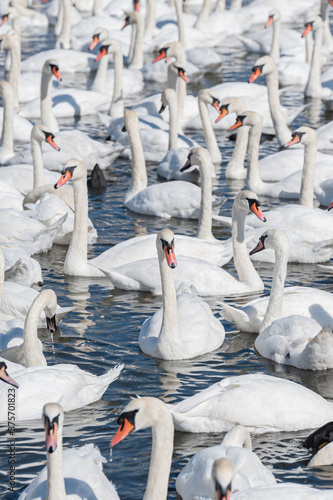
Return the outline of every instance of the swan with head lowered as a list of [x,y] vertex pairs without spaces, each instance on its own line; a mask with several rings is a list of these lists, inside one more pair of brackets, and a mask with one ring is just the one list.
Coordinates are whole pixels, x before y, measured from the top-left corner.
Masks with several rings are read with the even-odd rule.
[[276,255],[276,260],[279,264],[274,271],[272,288],[266,312],[258,336],[255,341],[255,346],[259,354],[280,364],[290,365],[298,368],[312,370],[321,370],[333,368],[333,337],[331,328],[322,326],[313,319],[302,315],[291,314],[284,318],[282,313],[284,297],[282,292],[287,271],[289,244],[286,234],[279,229],[270,229],[262,235],[257,246],[250,253],[255,253],[268,248],[273,249]]
[[174,232],[165,228],[156,235],[156,244],[162,288],[163,307],[157,311],[154,315],[145,321],[141,328],[139,336],[139,345],[142,351],[154,357],[170,360],[181,359],[189,359],[214,350],[222,345],[225,335],[224,329],[220,322],[215,318],[207,303],[198,296],[188,292],[181,293],[177,297],[173,275],[173,270],[177,264],[175,253]]
[[[7,360],[8,369],[14,374],[21,389],[16,393],[17,409],[17,420],[39,418],[44,404],[53,400],[62,405],[64,412],[79,408],[98,400],[103,394],[111,382],[117,379],[124,365],[120,365],[99,376],[94,375],[80,369],[77,365],[69,364],[61,364],[48,366],[42,351],[42,347],[37,336],[37,330],[40,313],[46,308],[51,318],[56,314],[57,300],[55,293],[51,290],[43,290],[36,298],[30,309],[25,321],[23,349],[25,366]],[[7,419],[4,408],[0,408],[0,421]],[[0,387],[0,399],[4,398],[4,392]]]
[[319,467],[333,464],[333,422],[331,421],[317,429],[307,437],[304,443],[304,447],[312,451],[313,455],[308,464],[308,467]]
[[230,486],[231,492],[242,490],[257,486],[276,483],[274,476],[261,462],[255,453],[252,452],[252,443],[250,434],[247,428],[241,425],[236,425],[228,431],[219,445],[206,448],[195,454],[181,471],[177,477],[176,482],[176,489],[183,500],[191,500],[197,497],[203,498],[211,500],[214,499],[214,486],[211,481],[211,476],[216,470],[216,462],[220,462],[221,470],[230,468],[231,480],[228,481],[226,486]]
[[116,421],[120,427],[110,443],[112,449],[132,432],[152,427],[152,449],[147,484],[144,496],[144,500],[166,500],[168,492],[168,484],[172,458],[173,449],[174,429],[171,415],[166,405],[160,399],[149,397],[143,397],[132,399],[124,409]]
[[[227,271],[202,260],[191,258],[184,258],[173,272],[177,289],[182,282],[186,285],[193,285],[200,295],[235,295],[263,289],[263,282],[252,264],[246,247],[245,228],[245,215],[250,211],[254,212],[262,221],[266,220],[262,213],[257,195],[251,191],[247,190],[239,192],[235,199],[232,210],[232,239],[234,258],[234,263],[238,276],[233,275]],[[114,286],[123,289],[149,291],[155,294],[161,294],[161,284],[157,259],[146,259],[129,263],[113,268],[99,266],[104,272]],[[191,161],[191,154],[189,160]]]
[[60,404],[53,402],[49,402],[44,405],[42,412],[43,427],[45,428],[45,440],[47,460],[47,464],[33,481],[20,495],[19,500],[31,500],[37,498],[44,500],[72,498],[77,493],[85,498],[93,498],[97,500],[119,500],[115,487],[104,475],[101,464],[107,461],[100,453],[98,448],[91,444],[76,448],[68,448],[63,451],[63,437],[64,411]]

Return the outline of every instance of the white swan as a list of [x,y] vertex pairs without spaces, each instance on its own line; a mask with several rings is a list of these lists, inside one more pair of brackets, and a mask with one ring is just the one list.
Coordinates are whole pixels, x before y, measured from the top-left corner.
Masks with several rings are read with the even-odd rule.
[[171,415],[165,404],[160,399],[149,397],[143,397],[131,400],[121,413],[117,420],[119,428],[111,442],[112,449],[130,433],[151,427],[153,439],[151,457],[146,489],[144,496],[144,500],[152,500],[156,499],[165,500],[167,499],[169,477],[173,450],[173,443],[174,429]]
[[257,246],[250,253],[255,253],[268,248],[274,249],[278,263],[274,271],[272,289],[267,308],[258,336],[255,341],[255,346],[259,354],[280,364],[292,365],[302,369],[315,370],[320,370],[333,368],[333,336],[330,328],[323,327],[311,318],[294,314],[283,318],[282,311],[284,297],[280,290],[283,289],[287,270],[289,247],[288,239],[284,232],[278,229],[270,229],[262,235]]
[[332,493],[331,489],[326,490],[314,488],[303,484],[287,483],[281,483],[274,486],[264,486],[253,488],[235,493],[234,492],[232,500],[267,500],[268,498],[271,500],[310,500],[314,499],[323,500],[330,500]]
[[214,316],[207,303],[202,300],[199,296],[186,292],[176,296],[176,292],[172,269],[177,265],[175,254],[174,233],[166,228],[156,235],[156,244],[162,288],[163,307],[152,316],[145,321],[141,328],[139,336],[139,345],[142,351],[154,357],[170,360],[181,359],[189,359],[214,350],[221,346],[224,340],[225,334],[223,326]]
[[1,361],[0,364],[0,379],[4,382],[14,387],[18,388],[18,385],[12,377],[11,378],[7,371],[7,366],[5,362]]
[[333,417],[333,403],[327,401],[316,393],[297,383],[284,379],[259,373],[227,377],[194,395],[168,407],[172,414],[176,430],[187,432],[222,432],[228,430],[237,423],[246,427],[251,432],[258,434],[269,432],[296,431],[317,427]]
[[119,500],[115,487],[106,477],[102,470],[102,463],[107,461],[100,453],[99,449],[91,444],[76,448],[62,449],[63,435],[64,413],[60,404],[49,402],[44,405],[42,412],[42,419],[46,434],[45,439],[47,460],[47,464],[33,481],[20,495],[19,500],[31,500],[38,497],[44,500],[54,498],[70,498],[77,493],[84,496],[102,500]]
[[[110,383],[118,377],[122,369],[123,364],[111,369],[103,375],[98,377],[79,369],[77,365],[71,364],[48,366],[44,357],[40,343],[37,337],[37,329],[40,313],[47,304],[51,315],[56,314],[57,302],[55,293],[51,290],[43,290],[34,301],[38,303],[38,307],[31,308],[25,322],[23,347],[26,367],[9,361],[7,364],[12,373],[15,373],[16,380],[20,387],[20,391],[16,393],[17,407],[17,420],[25,420],[39,417],[44,404],[50,401],[58,401],[63,407],[65,412],[76,409],[100,399]],[[0,421],[6,419],[5,413],[1,407],[0,412]],[[4,390],[0,387],[0,400],[4,397]]]
[[[233,218],[232,237],[234,256],[234,263],[239,277],[232,275],[227,271],[202,260],[190,258],[179,260],[179,264],[174,272],[176,288],[182,283],[189,285],[193,285],[200,295],[228,295],[246,293],[263,289],[262,281],[252,264],[247,251],[244,231],[245,218],[250,209],[263,221],[267,220],[263,216],[257,195],[251,191],[242,191],[236,196],[232,210]],[[155,294],[161,294],[161,286],[157,263],[157,259],[147,259],[112,268],[101,268],[114,286],[123,289],[149,291]]]
[[216,446],[206,448],[195,454],[181,471],[177,477],[176,482],[176,490],[181,496],[183,500],[191,500],[196,497],[200,497],[210,499],[214,499],[214,486],[211,481],[211,476],[218,460],[227,460],[232,462],[232,469],[231,492],[237,491],[257,486],[276,483],[274,476],[261,462],[255,453],[252,452],[252,444],[250,435],[248,429],[241,425],[237,425],[229,430],[220,444]]
[[316,467],[328,465],[333,465],[333,433],[332,435],[333,424],[332,422],[328,422],[318,429],[317,429],[307,437],[304,443],[304,447],[312,450],[313,455],[311,459],[308,464],[308,467]]
[[[0,108],[0,128],[2,131],[2,150],[8,139],[4,139],[5,134],[13,134],[13,141],[22,143],[29,142],[32,128],[32,123],[18,114],[14,112],[14,99],[13,90],[9,82],[0,82],[0,90],[3,102],[3,107]],[[9,144],[7,147],[11,154],[10,148]]]

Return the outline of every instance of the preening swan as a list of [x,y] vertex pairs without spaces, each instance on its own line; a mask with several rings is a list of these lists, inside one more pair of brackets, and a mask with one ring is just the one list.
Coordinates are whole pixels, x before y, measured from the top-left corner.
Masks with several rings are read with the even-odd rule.
[[304,443],[304,447],[311,450],[313,454],[311,459],[308,464],[308,467],[316,467],[328,465],[333,465],[333,422],[328,422],[318,429],[316,430],[307,437]]
[[[214,499],[214,485],[211,479],[212,474],[216,473],[216,467],[218,461],[221,465],[221,473],[225,466],[230,466],[230,470],[232,479],[226,484],[230,486],[231,492],[242,490],[253,487],[268,484],[275,484],[276,481],[273,475],[261,462],[255,453],[252,452],[252,444],[250,435],[248,429],[241,425],[236,425],[229,430],[222,441],[219,445],[203,449],[194,455],[178,475],[176,481],[176,488],[183,500],[192,500],[193,498],[200,497],[211,500]],[[231,461],[231,465],[227,463]]]
[[157,233],[156,244],[162,288],[163,307],[150,318],[145,321],[141,328],[139,336],[139,345],[142,351],[154,357],[162,359],[189,359],[216,349],[223,343],[225,334],[223,326],[214,316],[207,303],[198,296],[188,292],[184,292],[177,296],[172,271],[177,265],[175,254],[174,234],[171,230],[165,229]]
[[282,311],[284,298],[282,293],[287,270],[288,253],[289,249],[288,239],[284,232],[278,229],[270,229],[262,235],[257,246],[250,253],[258,252],[267,248],[274,249],[278,263],[274,271],[272,288],[266,312],[260,328],[260,333],[255,342],[255,346],[259,354],[280,364],[291,365],[301,369],[320,370],[333,368],[333,337],[331,328],[322,326],[313,319],[299,315],[293,314],[283,318]]
[[173,443],[174,429],[171,415],[167,407],[161,400],[150,397],[144,397],[131,400],[120,415],[117,421],[119,428],[111,442],[111,448],[113,448],[129,434],[151,426],[153,439],[151,457],[148,477],[144,500],[167,500],[168,485],[173,449]]
[[57,498],[61,499],[76,497],[76,493],[87,498],[93,498],[97,500],[119,500],[115,487],[104,475],[102,469],[102,463],[107,461],[100,453],[99,449],[91,444],[76,448],[62,449],[64,417],[64,413],[61,404],[50,402],[44,405],[42,413],[42,420],[45,431],[45,439],[47,464],[38,475],[19,497],[20,500],[32,500],[36,498],[43,500]]
[[249,374],[225,378],[194,395],[168,407],[172,414],[176,430],[187,432],[222,432],[228,430],[237,423],[246,427],[249,431],[257,434],[269,432],[294,431],[317,427],[325,423],[333,417],[333,403],[327,401],[316,393],[297,383],[287,380],[262,374]]

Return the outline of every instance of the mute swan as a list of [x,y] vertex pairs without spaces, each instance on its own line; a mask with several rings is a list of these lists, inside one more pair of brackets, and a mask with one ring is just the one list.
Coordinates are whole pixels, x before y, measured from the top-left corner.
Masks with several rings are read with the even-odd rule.
[[62,74],[69,73],[86,72],[97,71],[97,63],[94,62],[94,56],[89,53],[68,49],[70,50],[60,49],[52,49],[44,51],[35,54],[22,61],[21,66],[21,72],[41,72],[44,63],[46,59],[56,59],[59,63]]
[[[8,82],[0,82],[0,90],[3,102],[3,107],[0,108],[0,127],[2,131],[2,149],[7,141],[8,139],[4,140],[4,134],[13,134],[13,140],[22,143],[29,142],[32,128],[32,123],[18,114],[14,112],[14,101],[13,90],[11,86]],[[8,129],[11,132],[7,132]]]
[[19,387],[18,385],[13,378],[9,376],[7,370],[7,366],[5,362],[1,361],[0,364],[0,379],[4,382],[17,388]]
[[75,493],[99,500],[119,500],[115,487],[106,477],[102,471],[102,463],[107,461],[100,453],[98,448],[91,444],[76,448],[62,449],[64,416],[63,410],[60,404],[50,402],[44,405],[42,412],[42,418],[46,433],[45,439],[47,460],[47,464],[33,481],[22,493],[18,499],[23,500],[31,500],[37,498],[44,500],[61,496],[62,499],[74,497]]
[[193,498],[200,497],[210,499],[214,499],[214,486],[211,481],[211,475],[214,474],[214,463],[216,469],[216,462],[222,460],[230,461],[232,465],[232,479],[228,484],[231,482],[231,492],[242,490],[253,487],[268,484],[275,484],[276,481],[273,475],[261,462],[255,453],[252,452],[252,444],[250,435],[248,429],[241,425],[236,425],[229,430],[222,441],[219,445],[203,449],[194,455],[178,475],[176,481],[176,489],[183,500],[192,500]]
[[[37,335],[38,316],[37,309],[33,312],[30,310],[25,322],[24,335],[26,339],[26,329],[30,330],[29,342],[23,344],[26,368],[21,365],[8,361],[8,367],[14,373],[20,387],[20,391],[16,393],[17,405],[17,420],[25,420],[39,417],[44,404],[56,399],[65,411],[76,409],[98,400],[103,394],[111,382],[117,379],[124,365],[119,365],[98,377],[82,370],[77,365],[69,364],[60,364],[48,367]],[[39,305],[39,313],[45,306],[48,301],[50,314],[55,314],[57,305],[55,293],[51,290],[44,290],[35,300]],[[6,419],[4,408],[0,408],[0,421]],[[0,398],[4,398],[4,390],[0,388]]]
[[116,421],[120,427],[110,443],[112,449],[130,433],[151,427],[153,439],[151,457],[146,489],[144,496],[144,500],[167,500],[168,484],[172,458],[174,429],[171,415],[165,404],[160,399],[149,397],[143,397],[131,400],[124,409]]
[[322,500],[330,500],[332,493],[331,489],[326,490],[314,488],[306,485],[291,483],[281,483],[274,486],[264,486],[253,488],[235,493],[233,495],[232,500],[267,500],[268,498],[271,500],[311,500],[315,499]]
[[251,432],[258,434],[269,432],[296,431],[320,426],[333,416],[333,403],[327,401],[316,393],[295,382],[259,373],[227,377],[194,395],[168,407],[172,413],[175,429],[184,432],[222,432],[228,430],[237,423],[246,427]]
[[304,447],[312,450],[313,456],[309,462],[307,467],[315,467],[329,465],[333,465],[333,435],[332,430],[333,426],[333,422],[328,422],[318,429],[317,429],[307,437],[304,443]]
[[172,271],[177,265],[175,254],[174,233],[167,228],[157,233],[156,244],[162,288],[163,307],[145,321],[141,328],[139,336],[139,345],[142,351],[156,358],[169,360],[182,359],[189,359],[214,350],[221,346],[224,340],[225,334],[224,328],[214,316],[208,305],[198,296],[185,292],[177,296]]
[[[267,220],[263,216],[257,195],[251,191],[241,191],[235,198],[232,211],[233,217],[232,237],[234,256],[234,263],[239,277],[237,277],[222,269],[202,260],[190,258],[184,259],[174,272],[176,288],[182,283],[186,285],[193,285],[200,295],[227,295],[245,293],[252,291],[262,290],[263,286],[262,280],[254,268],[249,257],[245,242],[244,227],[246,214],[251,210],[263,221]],[[146,259],[112,268],[99,266],[103,270],[114,286],[123,289],[149,291],[155,294],[161,294],[161,284],[156,259]]]
[[283,318],[282,312],[284,296],[281,292],[276,293],[276,287],[283,288],[287,271],[287,267],[289,246],[288,239],[284,232],[278,229],[270,229],[262,235],[257,246],[250,253],[255,253],[268,248],[274,249],[278,262],[274,271],[273,281],[280,282],[276,285],[272,286],[272,290],[265,315],[259,331],[259,335],[255,341],[255,346],[259,354],[280,364],[295,366],[302,369],[315,370],[320,370],[333,368],[333,336],[330,328],[323,327],[314,320],[300,315],[291,315]]

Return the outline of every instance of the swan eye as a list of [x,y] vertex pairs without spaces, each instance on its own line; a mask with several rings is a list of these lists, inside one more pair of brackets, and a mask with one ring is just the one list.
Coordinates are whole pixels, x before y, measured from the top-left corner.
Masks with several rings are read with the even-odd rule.
[[119,416],[117,420],[117,424],[121,426],[121,429],[119,430],[123,430],[125,423],[126,419],[131,425],[135,426],[135,417],[136,413],[140,410],[136,409],[128,412],[124,412]]

